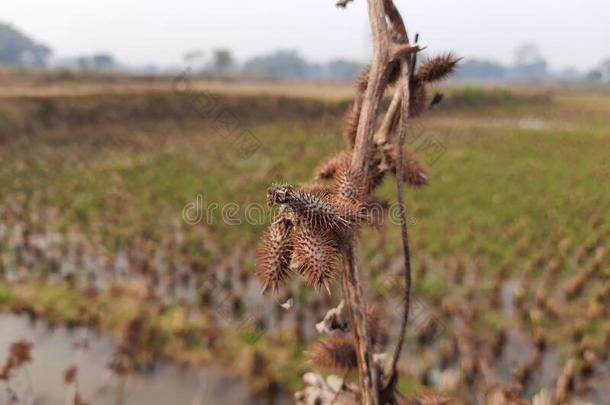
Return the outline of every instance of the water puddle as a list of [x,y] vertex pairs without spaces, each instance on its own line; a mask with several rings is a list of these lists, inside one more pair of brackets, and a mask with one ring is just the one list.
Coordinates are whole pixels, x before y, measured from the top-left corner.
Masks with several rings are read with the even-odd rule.
[[[26,316],[0,315],[0,362],[4,362],[9,345],[18,339],[25,338],[34,344],[32,355],[33,360],[22,372],[15,375],[14,387],[28,392],[30,384],[34,397],[34,404],[62,404],[66,402],[67,391],[63,381],[64,371],[74,364],[78,367],[79,391],[85,400],[97,405],[116,404],[122,388],[125,405],[136,404],[159,405],[176,404],[194,405],[221,404],[291,404],[288,396],[252,399],[246,382],[219,368],[211,367],[201,369],[183,368],[164,362],[157,362],[152,369],[132,374],[123,379],[112,373],[107,366],[111,359],[114,348],[112,340],[109,336],[96,334],[84,328],[68,329],[64,327],[52,328],[43,321],[31,322]],[[7,392],[0,388],[0,404],[8,403]]]

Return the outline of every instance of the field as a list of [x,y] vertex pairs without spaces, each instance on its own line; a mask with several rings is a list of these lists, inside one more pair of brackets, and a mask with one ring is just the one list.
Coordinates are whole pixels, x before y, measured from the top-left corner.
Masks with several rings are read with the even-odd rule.
[[[288,311],[277,305],[288,297],[263,297],[254,274],[254,252],[258,238],[272,216],[265,202],[265,189],[273,182],[303,183],[309,180],[318,161],[342,148],[339,126],[353,90],[346,86],[273,83],[208,82],[189,77],[156,80],[48,78],[30,77],[0,92],[0,310],[62,325],[85,327],[112,335],[116,344],[112,369],[121,376],[136,373],[159,360],[196,367],[222,367],[246,380],[254,396],[290,393],[303,387],[302,375],[313,368],[305,351],[316,337],[315,325],[339,298],[310,291],[294,279],[295,307]],[[430,186],[406,191],[415,272],[413,320],[409,332],[400,387],[405,395],[425,386],[445,389],[465,404],[480,400],[493,383],[520,383],[529,399],[543,387],[554,393],[560,380],[575,376],[573,397],[600,404],[610,396],[610,253],[610,91],[603,89],[447,86],[445,103],[414,125],[407,141],[427,161],[431,174]],[[359,261],[368,299],[383,309],[388,340],[398,332],[401,250],[396,212],[390,210],[385,228],[364,230]],[[394,184],[388,179],[381,191],[392,203],[395,199]],[[56,365],[58,382],[66,365]]]

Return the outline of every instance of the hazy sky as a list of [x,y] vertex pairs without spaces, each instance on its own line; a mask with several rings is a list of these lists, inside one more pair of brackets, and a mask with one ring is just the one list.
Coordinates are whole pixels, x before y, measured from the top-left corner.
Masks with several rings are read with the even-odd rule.
[[[69,56],[104,51],[113,53],[119,60],[132,64],[156,63],[165,64],[181,64],[183,53],[192,50],[209,50],[216,47],[229,47],[240,60],[276,49],[295,49],[308,58],[319,61],[340,57],[363,60],[368,57],[369,34],[365,0],[356,0],[345,10],[335,8],[332,0],[20,0],[0,0],[0,20],[14,25],[53,48],[57,56]],[[412,32],[418,31],[431,52],[452,50],[464,56],[486,57],[505,62],[512,62],[514,49],[523,42],[535,42],[555,69],[570,65],[588,69],[610,56],[610,0],[396,0]]]

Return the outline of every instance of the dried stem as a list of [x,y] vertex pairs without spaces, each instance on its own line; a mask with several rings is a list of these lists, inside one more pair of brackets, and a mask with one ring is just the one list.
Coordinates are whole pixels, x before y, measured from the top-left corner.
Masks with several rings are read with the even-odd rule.
[[[408,34],[398,11],[391,0],[368,0],[370,22],[373,38],[374,52],[370,70],[368,84],[362,102],[361,111],[351,164],[352,170],[366,175],[368,170],[367,163],[374,141],[374,127],[381,99],[387,83],[386,70],[389,62],[397,57],[400,59],[403,78],[403,89],[396,94],[379,132],[378,140],[386,143],[396,118],[400,98],[402,93],[402,117],[400,133],[399,166],[397,172],[403,243],[405,258],[406,292],[406,308],[401,327],[401,338],[394,354],[391,379],[393,388],[396,378],[396,364],[402,347],[408,319],[408,310],[410,303],[411,271],[403,193],[404,183],[402,165],[404,139],[406,135],[406,126],[409,108],[409,75],[410,67],[407,61],[412,60],[409,55],[420,47],[409,47]],[[353,245],[344,254],[344,279],[347,296],[354,321],[354,332],[358,356],[362,402],[366,404],[379,404],[379,388],[378,373],[371,369],[370,341],[367,335],[364,319],[364,307],[362,301],[362,291],[354,258]],[[391,31],[387,24],[386,15],[390,21]]]
[[373,37],[374,52],[369,75],[368,85],[363,98],[357,134],[351,163],[352,169],[365,175],[368,171],[367,160],[371,149],[375,123],[381,99],[385,90],[386,80],[385,74],[386,68],[390,59],[390,40],[388,28],[386,22],[386,17],[383,5],[383,0],[368,0],[369,10],[369,15]]
[[365,306],[362,300],[363,296],[354,254],[353,244],[350,241],[350,245],[346,246],[343,259],[344,263],[343,284],[344,290],[344,294],[348,304],[354,327],[354,334],[360,381],[360,385],[363,405],[378,404],[378,383],[374,377],[376,373],[372,372],[371,342],[366,329],[366,320],[364,310]]
[[398,121],[404,90],[402,86],[398,86],[395,92],[381,124],[374,137],[375,146],[381,147],[385,146],[389,142],[397,121]]
[[410,253],[408,233],[406,221],[406,210],[404,198],[404,172],[403,168],[404,158],[404,145],[406,137],[406,130],[409,105],[409,87],[410,69],[407,62],[401,62],[401,70],[405,71],[403,83],[404,91],[407,96],[402,98],[402,116],[398,140],[398,158],[396,174],[396,178],[399,212],[402,243],[403,247],[405,278],[404,307],[399,336],[393,356],[389,384],[395,384],[397,379],[397,365],[403,346],[406,334],[406,329],[409,317],[411,286],[412,282]]
[[[406,209],[404,197],[404,147],[407,131],[410,106],[410,87],[415,69],[417,53],[412,53],[400,58],[402,95],[398,144],[398,157],[396,175],[397,193],[404,261],[405,289],[404,293],[403,312],[398,340],[393,354],[390,375],[384,391],[394,390],[398,377],[398,371],[397,367],[404,343],[409,316],[412,281],[411,260],[409,241],[406,217]],[[403,20],[392,0],[385,0],[385,9],[391,24],[395,40],[408,44],[410,40]],[[418,42],[418,34],[414,43]]]
[[[386,85],[386,70],[390,57],[390,40],[383,0],[368,0],[369,15],[373,39],[374,52],[369,74],[368,84],[361,103],[361,110],[351,164],[352,171],[366,176],[369,169],[367,165],[373,144],[374,127],[379,107]],[[344,252],[344,272],[343,277],[348,301],[354,324],[354,335],[358,358],[362,403],[366,405],[379,403],[379,383],[377,379],[377,373],[372,371],[372,362],[371,343],[366,330],[362,290],[356,265],[353,245],[351,243]]]

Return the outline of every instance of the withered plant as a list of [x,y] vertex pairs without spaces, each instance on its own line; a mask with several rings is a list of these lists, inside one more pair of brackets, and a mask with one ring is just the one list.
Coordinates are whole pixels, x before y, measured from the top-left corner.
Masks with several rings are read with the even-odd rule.
[[[460,59],[451,54],[440,55],[417,65],[417,54],[425,47],[410,39],[402,19],[392,0],[368,0],[368,4],[374,49],[373,60],[356,81],[357,97],[345,114],[343,130],[346,146],[344,150],[322,162],[315,170],[316,182],[295,187],[288,184],[273,184],[267,191],[268,205],[278,208],[272,223],[261,239],[257,252],[257,274],[265,291],[277,293],[284,281],[292,274],[297,273],[313,288],[332,294],[332,281],[341,278],[343,300],[347,303],[352,336],[334,337],[316,344],[311,352],[313,361],[320,366],[347,371],[354,369],[359,373],[358,399],[363,404],[397,403],[398,362],[405,337],[409,314],[411,283],[411,265],[404,195],[404,181],[414,188],[429,184],[429,174],[427,168],[414,151],[404,147],[410,121],[441,102],[442,94],[429,95],[429,84],[443,79],[452,73]],[[373,355],[379,349],[375,344],[370,312],[365,304],[356,256],[357,241],[361,227],[380,224],[379,209],[388,206],[374,194],[387,175],[394,175],[396,182],[404,259],[404,309],[399,338],[388,365]],[[385,114],[379,123],[378,116],[381,102],[387,88],[393,88],[393,96]],[[339,1],[338,5],[345,7],[351,1]]]
[[64,371],[63,378],[66,389],[66,405],[88,405],[89,403],[84,401],[79,391],[78,370],[77,366],[73,365],[69,367]]
[[[6,387],[8,399],[10,404],[18,404],[25,400],[24,395],[14,390],[11,384],[11,380],[16,372],[32,361],[31,352],[33,345],[32,343],[23,339],[14,342],[10,345],[8,357],[3,366],[0,367],[0,381],[4,382]],[[30,392],[30,399],[33,399],[31,381],[28,381],[28,389]]]

